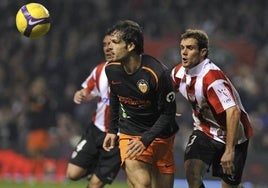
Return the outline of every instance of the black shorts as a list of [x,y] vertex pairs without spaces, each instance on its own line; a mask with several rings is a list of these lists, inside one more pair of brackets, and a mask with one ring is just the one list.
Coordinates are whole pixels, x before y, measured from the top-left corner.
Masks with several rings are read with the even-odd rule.
[[69,162],[82,168],[87,169],[89,175],[93,173],[97,175],[97,176],[102,182],[110,184],[114,180],[120,169],[120,165],[121,163],[119,147],[118,146],[109,152],[105,151],[102,146],[104,138],[106,134],[98,129],[92,122],[88,127],[86,131],[82,136],[80,140],[72,154],[71,158]]
[[220,178],[227,183],[231,185],[238,185],[241,181],[247,155],[248,141],[238,145],[236,145],[235,150],[235,157],[234,161],[235,171],[233,176],[224,174],[222,168],[220,164],[221,162],[221,158],[225,150],[225,144],[216,141],[210,138],[202,132],[196,129],[189,138],[189,140],[185,150],[184,160],[191,159],[199,159],[206,163],[208,167],[207,171],[209,171],[210,166],[212,166],[212,175]]

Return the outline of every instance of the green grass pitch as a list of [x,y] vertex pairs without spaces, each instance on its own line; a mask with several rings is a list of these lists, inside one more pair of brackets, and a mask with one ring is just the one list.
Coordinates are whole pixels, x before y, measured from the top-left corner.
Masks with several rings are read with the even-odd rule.
[[[28,183],[18,182],[14,182],[0,181],[0,187],[3,188],[85,188],[86,186],[86,181],[80,180],[82,181],[75,181],[77,182],[71,181],[59,183],[48,183],[36,182]],[[125,182],[115,181],[114,183],[110,185],[106,185],[105,188],[128,188],[127,184]]]

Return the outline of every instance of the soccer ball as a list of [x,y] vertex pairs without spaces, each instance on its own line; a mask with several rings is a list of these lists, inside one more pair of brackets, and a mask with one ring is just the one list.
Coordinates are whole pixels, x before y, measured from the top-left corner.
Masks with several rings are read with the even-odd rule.
[[42,36],[46,34],[49,30],[51,25],[49,11],[42,5],[38,3],[30,3],[21,7],[18,11],[16,17],[16,26],[19,32],[25,36],[31,38],[37,38]]

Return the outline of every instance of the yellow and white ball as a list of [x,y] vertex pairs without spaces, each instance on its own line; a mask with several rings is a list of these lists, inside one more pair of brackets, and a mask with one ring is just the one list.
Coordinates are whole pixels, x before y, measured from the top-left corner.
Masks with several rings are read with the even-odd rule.
[[50,29],[51,24],[49,11],[42,5],[38,3],[30,3],[21,7],[18,11],[16,17],[16,26],[19,32],[25,36],[31,38],[37,38],[42,36],[46,34]]

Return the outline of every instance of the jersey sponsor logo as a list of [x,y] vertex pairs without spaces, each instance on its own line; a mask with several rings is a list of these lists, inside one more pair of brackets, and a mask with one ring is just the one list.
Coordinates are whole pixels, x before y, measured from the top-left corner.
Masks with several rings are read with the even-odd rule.
[[139,100],[133,99],[129,97],[126,97],[118,95],[119,101],[123,104],[133,105],[134,106],[145,107],[149,105],[151,105],[151,104],[150,100]]
[[119,85],[123,83],[120,81],[116,81],[112,80],[111,83],[113,85]]
[[227,103],[226,104],[230,102],[232,102],[232,100],[230,98],[225,100],[224,99],[223,103]]
[[168,168],[174,166],[171,164],[165,164],[165,167]]
[[149,90],[149,85],[146,80],[142,79],[137,82],[137,86],[142,93],[147,93]]
[[34,25],[39,23],[43,21],[45,19],[36,20],[30,19],[29,21],[29,25]]
[[232,98],[231,94],[228,89],[223,86],[218,86],[214,88],[216,89],[215,90],[217,95],[222,102],[223,103],[227,104],[231,102],[232,102]]
[[109,98],[107,97],[103,97],[102,100],[103,103],[108,104],[109,104]]
[[220,88],[222,89],[217,89],[217,92],[227,97],[228,97],[228,93],[226,88]]

